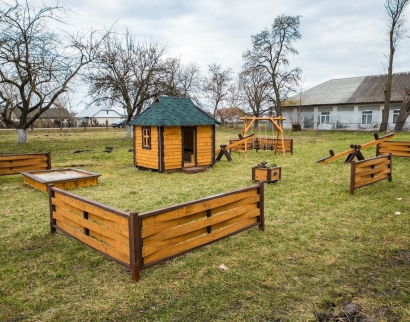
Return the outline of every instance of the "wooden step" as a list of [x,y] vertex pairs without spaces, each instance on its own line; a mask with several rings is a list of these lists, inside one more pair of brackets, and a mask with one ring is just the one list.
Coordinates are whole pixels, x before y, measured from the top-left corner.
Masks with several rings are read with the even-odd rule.
[[208,168],[207,166],[204,166],[200,167],[190,167],[182,168],[182,172],[189,174],[197,173],[201,172],[205,172]]

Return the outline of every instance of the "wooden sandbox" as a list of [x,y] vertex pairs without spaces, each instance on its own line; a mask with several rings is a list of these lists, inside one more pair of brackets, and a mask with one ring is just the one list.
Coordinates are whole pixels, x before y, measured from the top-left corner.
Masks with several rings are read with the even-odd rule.
[[65,168],[61,169],[43,170],[38,171],[22,172],[24,179],[24,183],[29,185],[42,191],[47,192],[47,185],[52,184],[56,187],[62,189],[66,189],[89,186],[98,184],[98,179],[101,175],[100,174],[74,168]]

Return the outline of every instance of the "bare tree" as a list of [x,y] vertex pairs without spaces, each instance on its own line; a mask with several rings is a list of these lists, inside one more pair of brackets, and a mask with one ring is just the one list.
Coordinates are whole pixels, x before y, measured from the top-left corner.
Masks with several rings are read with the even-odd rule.
[[[250,110],[252,115],[256,117],[261,117],[265,113],[269,111],[270,105],[270,98],[272,90],[271,84],[269,80],[269,75],[266,71],[266,69],[257,66],[255,67],[251,67],[242,71],[239,76],[240,87],[243,95],[244,103],[248,106]],[[258,129],[258,121],[255,121],[254,126]]]
[[233,72],[231,68],[223,69],[221,65],[213,63],[213,64],[208,65],[208,76],[204,80],[204,86],[203,90],[207,99],[211,103],[214,117],[217,115],[218,108],[220,108],[222,103],[227,100],[228,95],[229,91],[229,86],[232,79],[232,74]]
[[[37,8],[27,2],[20,4],[17,0],[12,6],[1,1],[0,18],[0,93],[2,104],[2,116],[4,123],[17,129],[17,143],[27,143],[27,129],[46,111],[50,108],[61,94],[69,90],[69,86],[82,67],[90,63],[95,57],[104,36],[94,31],[87,35],[81,32],[64,38],[48,25],[53,21],[62,25],[70,10],[66,7],[57,5],[49,7],[45,6]],[[11,109],[15,114],[19,114],[19,120],[15,123],[11,118]]]
[[[87,74],[86,79],[89,85],[89,92],[93,99],[92,104],[99,104],[103,103],[120,107],[122,107],[127,116],[127,122],[140,113],[149,100],[164,92],[173,86],[167,86],[164,90],[164,84],[166,84],[166,79],[170,77],[170,71],[167,76],[165,72],[170,66],[177,68],[169,61],[165,63],[166,46],[157,41],[153,40],[149,42],[137,42],[132,34],[127,29],[124,36],[112,33],[104,42],[104,46],[98,58],[90,67]],[[130,137],[132,126],[126,125],[126,137]]]
[[178,80],[180,88],[181,96],[190,98],[198,104],[200,103],[198,97],[201,86],[201,79],[200,68],[198,64],[192,62],[188,64],[181,66]]
[[389,43],[389,54],[385,55],[388,62],[388,67],[384,91],[384,108],[382,111],[382,119],[379,131],[383,132],[387,130],[391,94],[392,90],[393,72],[393,63],[394,55],[404,37],[406,37],[407,31],[405,27],[406,18],[405,17],[405,10],[410,0],[386,0],[384,7],[385,7],[386,21],[388,27]]
[[402,103],[398,117],[396,121],[395,127],[395,131],[398,132],[402,130],[405,123],[407,119],[410,115],[410,89],[406,89],[405,92],[404,98]]
[[181,97],[187,97],[192,99],[196,102],[198,102],[198,92],[200,88],[200,70],[199,66],[195,63],[191,63],[187,65],[182,64],[180,58],[170,57],[165,62],[164,74],[165,72],[165,80],[163,86],[163,92],[166,92],[168,96]]
[[263,68],[268,74],[270,78],[270,84],[274,90],[271,99],[276,111],[277,115],[282,116],[282,104],[287,98],[289,93],[292,92],[300,79],[301,69],[297,68],[289,69],[289,55],[296,55],[299,53],[292,44],[302,37],[299,32],[300,20],[300,16],[288,16],[282,15],[275,18],[274,22],[271,27],[271,30],[265,29],[261,33],[251,36],[253,48],[244,52],[242,57],[245,61],[245,68],[249,69],[253,67]]

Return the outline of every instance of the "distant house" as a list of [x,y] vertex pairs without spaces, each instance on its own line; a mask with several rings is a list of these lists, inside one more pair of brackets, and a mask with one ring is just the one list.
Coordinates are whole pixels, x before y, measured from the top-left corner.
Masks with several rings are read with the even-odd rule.
[[178,170],[190,167],[203,167],[212,166],[215,161],[215,126],[218,122],[198,107],[188,98],[183,98],[160,96],[151,105],[129,123],[133,125],[134,145],[134,164],[136,167],[152,169],[162,172],[173,170]]
[[[34,123],[35,126],[44,126],[48,127],[53,126],[59,126],[59,122],[64,122],[71,118],[71,114],[70,113],[67,109],[58,107],[60,108],[50,108],[43,113],[41,115]],[[16,108],[13,113],[14,114],[13,119],[14,121],[18,121],[21,115],[21,111],[20,110]],[[34,112],[33,112],[28,114],[28,118],[30,118],[36,113]]]
[[108,121],[108,125],[123,118],[125,118],[124,115],[109,107],[91,106],[79,112],[76,116],[77,120],[77,124],[80,125],[85,121],[89,125],[106,125]]
[[[294,96],[284,104],[282,111],[283,115],[287,120],[284,124],[284,128],[291,128],[292,124],[299,120],[303,128],[307,129],[330,130],[369,130],[378,129],[381,123],[382,111],[384,107],[384,90],[386,75],[379,75],[375,76],[366,76],[331,80],[303,92]],[[397,119],[401,104],[404,98],[405,90],[410,88],[410,72],[393,74],[393,79],[392,92],[389,111],[388,129],[392,130]],[[404,126],[404,129],[410,130],[410,123]]]

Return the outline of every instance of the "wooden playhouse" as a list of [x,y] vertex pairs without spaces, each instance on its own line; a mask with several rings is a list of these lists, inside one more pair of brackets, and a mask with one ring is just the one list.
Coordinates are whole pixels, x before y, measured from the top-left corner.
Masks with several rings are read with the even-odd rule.
[[189,169],[190,168],[204,168],[214,165],[215,161],[215,126],[218,122],[213,118],[199,108],[188,98],[169,97],[165,96],[159,96],[149,107],[131,121],[133,127],[134,149],[134,167],[158,170],[160,172]]

